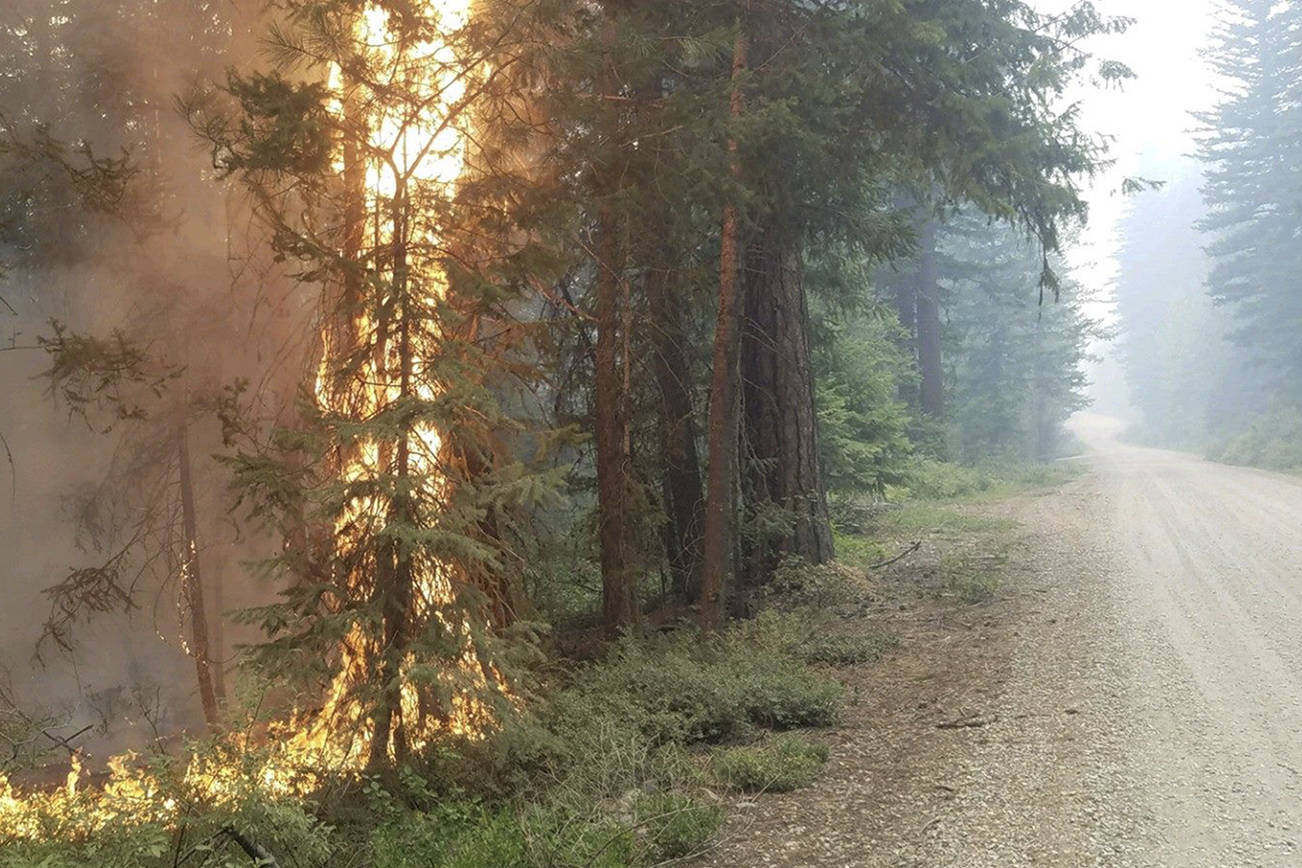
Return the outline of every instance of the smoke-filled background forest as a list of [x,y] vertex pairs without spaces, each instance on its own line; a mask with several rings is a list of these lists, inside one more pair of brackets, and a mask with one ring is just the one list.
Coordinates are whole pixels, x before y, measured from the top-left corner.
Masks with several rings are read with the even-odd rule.
[[1290,4],[1237,3],[1207,40],[1219,98],[1207,96],[1196,102],[1183,152],[1146,154],[1148,172],[1159,173],[1167,182],[1162,190],[1135,200],[1122,222],[1116,298],[1120,337],[1118,356],[1124,367],[1136,440],[1202,452],[1225,461],[1282,470],[1296,469],[1302,461],[1296,373],[1298,309],[1292,282],[1296,268],[1290,260],[1298,220],[1292,152],[1296,147],[1296,82],[1298,10]]
[[[809,591],[894,562],[878,517],[898,507],[1046,480],[1080,449],[1063,424],[1090,403],[1090,370],[1101,371],[1105,408],[1133,414],[1132,437],[1278,468],[1301,465],[1290,263],[1283,253],[1295,225],[1292,6],[1239,0],[1213,45],[1226,95],[1197,118],[1197,154],[1120,163],[1077,104],[1085,92],[1125,89],[1132,71],[1093,46],[1121,44],[1133,23],[1082,3],[1046,11],[1012,0],[713,0],[671,3],[474,0],[188,0],[9,0],[0,11],[0,671],[0,864],[224,865],[241,855],[288,864],[653,864],[699,852],[722,819],[707,790],[774,787],[764,764],[815,771],[827,757],[821,744],[767,733],[832,724],[844,693],[834,667],[880,654],[839,630]],[[1126,202],[1115,281],[1088,265],[1089,202],[1102,196]],[[991,590],[948,562],[949,594],[971,603]],[[1124,367],[1127,399],[1099,360]]]

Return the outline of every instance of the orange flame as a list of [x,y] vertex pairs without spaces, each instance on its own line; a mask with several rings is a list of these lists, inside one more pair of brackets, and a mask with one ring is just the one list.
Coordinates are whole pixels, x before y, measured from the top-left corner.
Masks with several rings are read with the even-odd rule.
[[[362,90],[349,95],[364,107],[369,136],[364,152],[370,155],[365,165],[366,233],[377,247],[393,240],[395,228],[381,204],[395,197],[401,184],[414,181],[450,196],[465,168],[467,135],[463,125],[466,82],[452,47],[442,38],[404,46],[385,9],[371,2],[363,11],[354,34],[359,47],[387,80],[365,86],[348,82],[342,68],[332,68],[329,81],[335,93]],[[375,642],[356,629],[342,641],[342,664],[319,713],[275,726],[263,751],[262,765],[251,773],[238,760],[246,745],[241,737],[232,736],[212,755],[194,756],[183,775],[181,797],[211,803],[231,802],[252,785],[268,796],[304,795],[320,784],[322,773],[359,772],[368,756],[370,736],[365,710],[349,689],[370,675]],[[177,796],[164,794],[158,781],[128,753],[109,760],[109,779],[100,790],[80,791],[81,759],[75,757],[64,787],[51,793],[18,794],[0,773],[0,834],[35,840],[61,834],[87,835],[112,826],[176,821]],[[426,567],[418,577],[414,616],[424,621],[434,619],[460,636],[461,652],[454,671],[442,676],[453,697],[445,716],[407,731],[409,748],[418,750],[443,733],[476,739],[494,722],[491,710],[477,695],[492,685],[505,693],[500,672],[478,660],[468,619],[448,623],[455,590],[446,567]],[[322,409],[370,415],[400,397],[393,358],[378,353],[364,373],[342,388],[331,383],[331,356],[353,348],[333,345],[327,331],[315,392]],[[446,496],[446,482],[436,471],[443,438],[431,425],[416,429],[413,478],[422,480],[423,493],[437,501]],[[336,545],[351,546],[382,523],[389,505],[378,494],[357,499],[334,527]],[[376,441],[363,441],[347,456],[340,474],[345,482],[371,479],[384,472],[384,447]],[[442,33],[453,33],[467,24],[472,0],[429,0],[424,9]],[[399,705],[402,721],[422,721],[416,687],[405,678]],[[447,290],[447,276],[434,264],[421,275],[430,301],[442,300]],[[352,333],[365,340],[376,328],[364,313],[352,322]],[[385,90],[419,94],[419,99],[389,106],[382,97]],[[421,400],[437,398],[435,387],[417,377],[412,385]],[[426,364],[439,347],[418,346],[418,364]],[[343,115],[343,97],[333,109]],[[426,227],[426,235],[437,235],[437,227]]]
[[[344,112],[344,100],[363,106],[369,131],[366,153],[384,157],[365,159],[365,234],[377,247],[393,242],[399,229],[384,206],[413,181],[450,195],[465,167],[466,138],[461,107],[467,87],[451,46],[439,40],[402,45],[386,10],[372,4],[363,10],[356,35],[376,70],[383,70],[387,80],[372,85],[376,91],[391,89],[420,97],[395,106],[387,104],[367,88],[350,81],[338,66],[331,72],[332,89],[342,97],[335,110]],[[331,767],[356,767],[365,759],[370,745],[364,710],[349,690],[373,674],[370,663],[378,650],[373,639],[356,629],[342,643],[343,661],[320,714],[292,738],[294,750],[316,755]],[[402,397],[399,376],[401,362],[391,345],[373,354],[360,374],[341,387],[331,379],[330,358],[353,347],[333,347],[328,329],[315,393],[323,408],[369,416]],[[412,615],[419,620],[435,619],[461,636],[459,675],[477,689],[489,686],[470,636],[471,624],[464,618],[452,625],[444,612],[454,601],[453,583],[445,567],[428,564],[419,572]],[[410,748],[418,749],[443,731],[474,738],[491,720],[490,710],[472,694],[455,688],[452,672],[445,680],[454,693],[447,718],[406,732]],[[419,480],[426,498],[437,501],[445,497],[446,483],[436,468],[443,438],[433,426],[417,425],[411,477]],[[383,496],[371,495],[356,499],[336,522],[335,539],[339,546],[352,546],[383,523],[390,504]],[[345,456],[341,477],[348,483],[375,478],[385,472],[386,448],[378,442],[363,440]],[[466,25],[471,0],[444,0],[427,4],[426,11],[443,32],[452,32]],[[440,301],[447,292],[447,277],[436,263],[425,263],[421,288],[429,301]],[[415,687],[404,677],[398,712],[402,722],[422,721],[420,702]],[[376,346],[374,325],[364,312],[353,319],[351,336]],[[420,401],[436,399],[436,386],[416,375],[408,384]],[[422,370],[438,346],[417,346],[417,367]],[[438,237],[403,238],[396,241],[437,244]],[[438,227],[424,227],[421,232],[436,236]],[[360,597],[371,588],[354,588]]]

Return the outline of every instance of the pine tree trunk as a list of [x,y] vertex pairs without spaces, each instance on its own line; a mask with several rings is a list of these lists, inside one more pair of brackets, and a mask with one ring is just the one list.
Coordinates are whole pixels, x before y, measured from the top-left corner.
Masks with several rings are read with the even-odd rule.
[[1051,417],[1049,411],[1047,374],[1044,369],[1044,333],[1043,310],[1038,313],[1034,342],[1033,364],[1036,366],[1033,375],[1032,423],[1033,439],[1033,459],[1043,462],[1050,459],[1057,433],[1056,423]]
[[[375,717],[368,765],[375,770],[386,765],[391,743],[395,762],[401,764],[408,757],[407,726],[412,722],[403,720],[401,681],[410,638],[412,614],[416,591],[416,573],[410,546],[403,541],[403,531],[420,524],[412,500],[412,442],[417,436],[412,418],[404,416],[392,450],[394,489],[386,517],[388,526],[397,530],[378,542],[375,589],[383,619],[383,642],[378,676],[384,695]],[[393,320],[378,319],[378,338],[375,353],[377,370],[387,373],[388,343],[396,337],[398,380],[396,403],[404,403],[415,396],[413,381],[415,353],[412,337],[411,285],[408,274],[409,214],[410,207],[405,181],[399,178],[392,205],[392,270]]]
[[896,309],[899,322],[906,335],[914,345],[914,351],[912,355],[916,356],[917,286],[915,280],[900,280],[896,287]]
[[670,286],[672,269],[662,267],[650,276],[654,367],[661,400],[660,436],[665,506],[667,511],[666,546],[676,598],[693,603],[700,594],[701,537],[703,523],[704,499],[697,443],[697,424],[690,391],[690,375],[685,354],[686,343],[682,328],[682,313],[678,299]]
[[[595,438],[598,486],[600,560],[602,572],[602,615],[604,628],[612,635],[633,625],[636,618],[634,571],[631,562],[629,496],[631,490],[625,432],[624,399],[620,358],[622,351],[620,301],[623,266],[618,219],[611,201],[614,185],[603,178],[598,194],[602,199],[598,212],[597,241],[595,388]],[[613,68],[614,22],[608,18],[603,35],[605,47],[602,87],[604,93],[613,93],[617,87]]]
[[211,642],[210,657],[215,696],[220,706],[225,704],[227,694],[224,669],[224,662],[228,659],[224,631],[224,569],[226,565],[224,559],[217,570],[209,575],[208,584],[211,600],[210,610],[215,615],[209,629]]
[[755,509],[781,510],[785,534],[748,538],[744,559],[748,583],[765,583],[784,556],[793,555],[818,565],[834,558],[834,545],[821,474],[808,310],[799,245],[770,231],[748,249],[741,362],[747,467],[745,473],[747,492]]
[[920,407],[924,415],[936,422],[944,419],[944,397],[942,345],[942,330],[940,313],[937,255],[937,225],[933,219],[927,219],[921,226],[919,232],[919,263],[916,296],[916,321],[918,356],[920,375]]
[[[717,629],[722,624],[730,566],[733,532],[733,497],[738,445],[739,353],[739,321],[741,310],[739,271],[740,258],[739,217],[735,203],[729,202],[723,209],[721,226],[719,295],[715,335],[707,438],[708,464],[702,554],[702,575],[699,620],[705,630]],[[731,119],[736,120],[744,113],[744,97],[740,81],[748,63],[749,38],[744,21],[738,20],[732,68]],[[730,135],[728,143],[730,170],[734,180],[740,182],[742,175],[738,140]]]
[[195,662],[197,682],[201,704],[207,725],[214,730],[220,725],[220,707],[214,680],[198,543],[197,518],[187,426],[182,417],[177,432],[183,539],[183,547],[181,573],[182,589],[190,614],[191,634],[190,649]]

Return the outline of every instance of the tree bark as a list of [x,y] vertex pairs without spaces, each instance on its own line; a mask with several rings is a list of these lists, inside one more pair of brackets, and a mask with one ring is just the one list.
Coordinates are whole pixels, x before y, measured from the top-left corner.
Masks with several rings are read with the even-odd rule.
[[697,426],[690,388],[690,375],[685,354],[681,307],[674,291],[670,288],[672,269],[663,267],[654,272],[649,279],[653,322],[653,365],[661,400],[660,432],[664,498],[667,513],[666,546],[675,596],[684,602],[695,602],[700,593],[701,538],[704,516],[704,497],[697,443]]
[[[385,518],[388,526],[399,530],[377,541],[375,589],[383,621],[383,641],[378,675],[384,698],[376,713],[368,763],[373,770],[385,767],[391,743],[395,764],[403,763],[409,754],[407,727],[415,722],[403,719],[402,692],[403,665],[410,645],[417,576],[410,545],[403,541],[403,530],[420,524],[413,498],[412,444],[418,435],[411,414],[403,414],[395,444],[380,443],[381,467],[391,458],[395,485]],[[391,287],[394,304],[391,318],[377,317],[378,336],[374,353],[376,371],[388,374],[388,343],[396,342],[398,373],[396,403],[404,403],[416,396],[414,382],[416,349],[412,334],[412,284],[408,271],[410,236],[409,223],[411,204],[405,179],[399,177],[391,208],[393,240],[390,244],[393,257]]]
[[[708,426],[708,465],[702,552],[702,575],[699,620],[703,630],[717,629],[722,623],[729,574],[733,532],[733,496],[738,442],[739,320],[741,309],[739,270],[739,215],[735,201],[730,200],[723,208],[721,227],[719,296],[715,335]],[[735,121],[742,116],[745,107],[741,79],[748,65],[749,37],[744,20],[738,20],[731,75],[730,118]],[[727,144],[730,173],[734,182],[740,184],[742,174],[738,139],[731,133]]]
[[1034,342],[1033,363],[1035,367],[1033,374],[1032,424],[1033,436],[1033,457],[1038,461],[1048,461],[1052,454],[1057,434],[1057,424],[1049,411],[1048,388],[1048,376],[1043,367],[1044,347],[1044,333],[1043,310],[1038,313]]
[[183,417],[179,423],[177,436],[184,550],[182,554],[181,569],[182,592],[190,611],[191,633],[191,652],[195,662],[198,689],[205,720],[210,729],[215,730],[220,724],[220,707],[212,669],[210,645],[198,546],[197,516],[187,426]]
[[[595,442],[598,483],[599,541],[602,576],[602,617],[605,630],[613,635],[634,625],[636,619],[635,580],[629,536],[631,530],[629,508],[630,483],[621,364],[622,347],[620,301],[623,267],[619,222],[612,200],[614,192],[613,169],[608,165],[602,172],[598,190],[596,306],[597,341],[595,351]],[[618,88],[613,68],[614,22],[607,18],[603,35],[605,53],[601,85],[603,93],[612,93]]]
[[746,581],[755,585],[767,581],[784,556],[793,555],[818,565],[834,558],[834,545],[821,472],[808,310],[799,243],[769,231],[748,249],[741,359],[746,453],[746,489],[754,509],[781,510],[783,533],[749,537],[744,555]]
[[919,262],[916,295],[916,319],[918,358],[920,377],[920,407],[924,415],[935,421],[943,420],[945,403],[943,378],[942,331],[940,313],[937,256],[937,226],[934,219],[926,218],[919,228]]

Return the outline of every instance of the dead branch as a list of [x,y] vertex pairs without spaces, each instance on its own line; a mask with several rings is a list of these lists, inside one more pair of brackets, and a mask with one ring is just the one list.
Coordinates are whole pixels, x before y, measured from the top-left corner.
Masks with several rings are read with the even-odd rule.
[[884,568],[900,561],[909,555],[921,549],[922,541],[918,540],[901,553],[893,558],[882,562],[871,565],[866,569],[871,570],[875,570]]
[[70,743],[94,727],[90,723],[66,738],[54,735],[44,729],[40,730],[41,734],[58,746],[60,746],[67,750],[70,756],[78,755],[82,750]]
[[939,730],[952,730],[980,728],[995,723],[999,718],[993,715],[988,717],[969,717],[951,721],[938,723],[934,726]]

